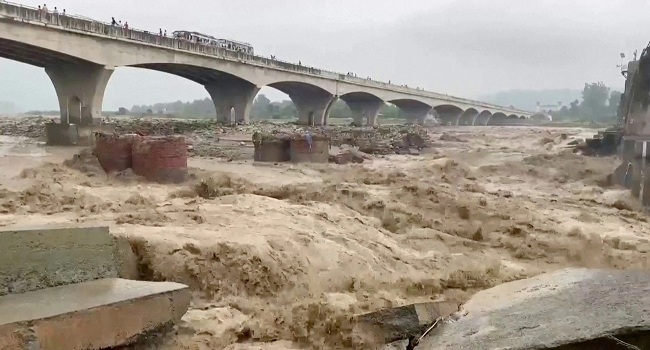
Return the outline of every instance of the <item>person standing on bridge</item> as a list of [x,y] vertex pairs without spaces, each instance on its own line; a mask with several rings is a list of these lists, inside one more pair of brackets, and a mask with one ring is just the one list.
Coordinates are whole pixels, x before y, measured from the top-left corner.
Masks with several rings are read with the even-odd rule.
[[116,26],[117,24],[117,22],[114,17],[112,17],[111,24],[112,26]]
[[45,4],[44,4],[42,9],[43,15],[42,17],[44,21],[48,22],[49,21],[49,17],[47,5]]

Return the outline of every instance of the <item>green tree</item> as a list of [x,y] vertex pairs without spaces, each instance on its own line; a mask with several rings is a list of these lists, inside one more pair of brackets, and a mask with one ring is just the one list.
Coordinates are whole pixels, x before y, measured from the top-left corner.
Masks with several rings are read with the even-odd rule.
[[287,119],[296,118],[298,114],[295,106],[292,101],[288,100],[285,100],[278,103],[277,104],[277,113],[274,117],[274,119]]
[[601,82],[587,84],[586,83],[582,93],[583,100],[580,106],[583,114],[591,119],[601,119],[609,114],[607,106],[610,96],[610,88]]
[[611,115],[616,116],[618,112],[618,110],[621,100],[622,93],[618,91],[612,91],[609,97],[608,107],[610,116]]
[[578,115],[580,111],[580,106],[579,108],[580,102],[577,100],[576,100],[570,103],[569,113],[569,116],[576,116]]
[[386,103],[380,109],[380,113],[379,111],[380,118],[385,119],[396,119],[400,117],[400,111],[398,107],[392,104]]
[[251,111],[251,117],[254,119],[269,119],[272,117],[273,107],[270,100],[263,94],[259,94],[255,99],[252,106]]
[[339,99],[337,99],[333,104],[330,109],[329,114],[331,118],[347,118],[352,116],[352,112],[349,107],[343,100]]

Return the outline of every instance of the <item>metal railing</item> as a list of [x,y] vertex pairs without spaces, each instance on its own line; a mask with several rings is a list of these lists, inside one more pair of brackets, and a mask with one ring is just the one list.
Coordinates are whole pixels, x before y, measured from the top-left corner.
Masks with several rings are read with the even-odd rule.
[[399,92],[417,96],[434,98],[488,108],[499,109],[515,113],[531,114],[529,112],[448,95],[410,88],[405,85],[396,85],[370,79],[364,79],[348,74],[343,74],[292,63],[271,58],[234,51],[215,46],[196,43],[183,39],[179,39],[133,28],[125,28],[79,16],[61,13],[46,12],[33,7],[7,2],[0,0],[0,17],[7,17],[28,22],[36,22],[63,29],[86,32],[115,38],[123,39],[185,51],[248,63],[303,74],[312,75],[328,79]]

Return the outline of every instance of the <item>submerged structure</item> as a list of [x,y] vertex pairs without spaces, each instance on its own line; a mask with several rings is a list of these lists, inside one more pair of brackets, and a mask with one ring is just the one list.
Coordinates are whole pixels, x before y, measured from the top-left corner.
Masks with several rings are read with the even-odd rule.
[[256,132],[253,134],[254,154],[254,160],[260,162],[276,162],[313,163],[327,163],[329,159],[330,137],[325,135],[308,133],[304,134],[271,134]]

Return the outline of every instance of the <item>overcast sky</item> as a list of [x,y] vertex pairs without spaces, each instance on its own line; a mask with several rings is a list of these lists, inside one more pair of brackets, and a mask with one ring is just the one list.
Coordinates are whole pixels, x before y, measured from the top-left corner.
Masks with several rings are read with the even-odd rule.
[[[504,90],[523,89],[582,88],[585,82],[601,81],[620,90],[624,82],[616,65],[620,63],[619,52],[625,52],[630,57],[635,48],[641,50],[650,39],[647,15],[650,11],[650,1],[642,0],[601,1],[597,0],[398,0],[103,0],[59,0],[48,4],[48,8],[66,9],[68,14],[78,14],[109,22],[111,17],[128,22],[131,27],[153,31],[186,29],[251,43],[258,54],[268,56],[272,54],[281,59],[345,73],[351,71],[359,75],[422,87],[433,91],[471,98]],[[114,110],[119,107],[209,97],[200,85],[168,74],[130,68],[118,68],[109,83],[104,102],[104,110]],[[43,70],[0,58],[0,101],[10,101],[25,109],[57,109],[57,104],[54,90]],[[287,97],[273,89],[262,90],[273,100]],[[42,2],[23,0],[23,4],[37,6]]]

